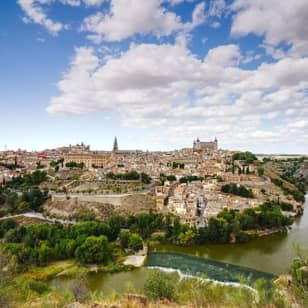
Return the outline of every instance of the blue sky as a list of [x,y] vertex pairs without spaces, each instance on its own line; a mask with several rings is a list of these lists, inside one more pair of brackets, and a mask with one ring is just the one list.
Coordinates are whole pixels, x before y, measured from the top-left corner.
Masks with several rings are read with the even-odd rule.
[[217,137],[222,148],[248,150],[263,153],[308,153],[308,31],[306,25],[308,3],[304,0],[295,0],[290,4],[276,0],[235,1],[163,0],[5,0],[0,3],[0,101],[1,111],[0,149],[9,148],[41,149],[76,143],[83,141],[91,145],[93,149],[111,149],[114,135],[118,135],[120,148],[133,148],[154,150],[166,150],[190,146],[194,138],[209,139]]

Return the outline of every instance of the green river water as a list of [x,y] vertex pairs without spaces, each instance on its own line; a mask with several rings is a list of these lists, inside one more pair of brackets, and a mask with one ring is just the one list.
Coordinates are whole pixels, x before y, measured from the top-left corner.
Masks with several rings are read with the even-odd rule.
[[[168,268],[179,269],[184,273],[200,275],[205,272],[208,278],[223,281],[236,281],[239,273],[246,277],[255,278],[262,277],[271,278],[263,272],[279,275],[287,272],[289,264],[295,255],[294,244],[299,244],[300,246],[308,248],[308,195],[306,195],[306,199],[304,215],[296,220],[288,233],[273,235],[253,240],[243,244],[208,245],[204,246],[182,247],[171,245],[160,245],[153,247],[148,259],[148,265]],[[147,266],[130,272],[125,272],[110,274],[98,273],[87,276],[88,284],[91,291],[101,291],[108,295],[114,291],[123,292],[137,290],[141,291],[151,269]],[[50,282],[51,286],[61,290],[67,290],[71,282],[70,279],[56,278]]]

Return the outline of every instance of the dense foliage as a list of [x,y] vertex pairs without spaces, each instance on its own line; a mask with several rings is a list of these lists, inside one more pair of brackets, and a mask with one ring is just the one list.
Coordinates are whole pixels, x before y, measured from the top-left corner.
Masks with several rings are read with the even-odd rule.
[[65,167],[70,168],[76,168],[83,169],[85,165],[84,164],[83,162],[79,163],[72,161],[71,162],[67,162],[65,165]]
[[12,181],[5,184],[5,188],[18,189],[23,190],[21,189],[26,189],[33,186],[37,186],[41,184],[43,182],[47,180],[47,173],[44,171],[36,170],[30,174],[21,175],[12,179]]
[[139,173],[135,171],[131,171],[127,173],[120,173],[116,174],[112,172],[107,173],[106,176],[108,179],[119,180],[123,180],[128,181],[135,180],[135,181],[139,180],[145,184],[150,184],[151,182],[151,177],[145,173]]
[[304,308],[308,306],[308,262],[307,251],[303,251],[302,248],[295,246],[296,251],[297,253],[297,257],[293,259],[293,260],[290,266],[290,273],[292,276],[294,284],[293,283],[293,288],[297,295],[300,299]]
[[17,263],[24,266],[31,264],[44,265],[51,261],[71,258],[75,258],[84,263],[98,262],[105,263],[111,259],[112,252],[112,248],[109,243],[109,239],[113,239],[113,235],[109,225],[97,222],[85,222],[71,226],[65,226],[61,224],[44,224],[23,226],[19,226],[12,229],[10,225],[4,236],[4,248],[9,257],[15,259]]
[[136,251],[142,248],[143,239],[153,239],[168,243],[180,245],[186,245],[210,243],[226,243],[235,238],[239,242],[249,240],[249,234],[245,231],[272,228],[279,228],[289,225],[292,221],[283,215],[279,204],[272,202],[266,202],[258,207],[245,210],[241,212],[225,209],[215,218],[210,218],[206,226],[198,229],[180,223],[179,217],[165,216],[151,212],[126,217],[122,216],[114,216],[105,222],[89,221],[72,225],[48,224],[21,226],[17,226],[11,220],[0,222],[0,234],[4,239],[5,250],[9,258],[16,260],[17,264],[35,264],[42,265],[54,260],[74,258],[84,263],[99,262],[105,263],[112,259],[115,242],[119,237],[121,247]]
[[153,270],[150,274],[146,281],[144,285],[144,290],[146,295],[150,298],[156,300],[163,299],[167,299],[172,301],[176,299],[176,291],[178,279],[177,275],[171,275],[159,270]]
[[167,165],[167,167],[172,167],[174,169],[178,169],[176,168],[183,169],[184,169],[185,165],[184,163],[172,162],[168,162]]
[[279,187],[283,190],[284,194],[288,194],[292,195],[295,200],[299,202],[305,202],[305,191],[302,191],[297,189],[291,190],[285,186],[283,181],[281,179],[277,178],[271,178],[271,182],[275,184],[275,185]]
[[8,213],[12,214],[19,213],[31,210],[32,211],[40,211],[42,204],[47,200],[48,196],[48,191],[39,189],[38,185],[47,180],[47,175],[45,171],[36,170],[32,174],[28,174],[21,176],[15,177],[11,181],[0,187],[0,206],[6,204],[6,210],[1,210],[1,217]]
[[188,176],[180,178],[179,182],[181,183],[185,183],[195,181],[200,181],[204,180],[204,177],[192,176]]
[[228,183],[230,184],[226,184],[221,187],[221,191],[225,193],[232,194],[240,196],[247,198],[253,198],[253,194],[251,189],[247,189],[245,186],[233,183]]
[[248,151],[244,152],[238,152],[234,154],[233,153],[232,159],[235,160],[243,160],[249,163],[251,163],[256,160],[257,160],[257,157],[252,153]]

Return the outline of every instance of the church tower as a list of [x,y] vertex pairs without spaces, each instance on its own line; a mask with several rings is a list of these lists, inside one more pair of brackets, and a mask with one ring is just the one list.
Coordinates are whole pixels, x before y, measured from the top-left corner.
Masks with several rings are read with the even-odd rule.
[[118,146],[117,137],[115,137],[113,147],[113,152],[117,152],[118,150]]
[[215,144],[215,150],[218,150],[218,141],[216,137],[215,138],[214,142]]

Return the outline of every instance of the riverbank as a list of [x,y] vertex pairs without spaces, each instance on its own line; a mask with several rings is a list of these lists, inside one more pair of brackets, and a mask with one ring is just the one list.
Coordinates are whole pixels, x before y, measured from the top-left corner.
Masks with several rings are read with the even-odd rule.
[[[215,307],[262,307],[269,305],[272,307],[280,307],[283,302],[285,307],[292,307],[287,303],[297,304],[297,299],[293,295],[289,284],[286,286],[282,280],[272,289],[265,286],[261,280],[252,287],[247,287],[241,283],[237,284],[233,283],[219,283],[207,279],[184,275],[180,275],[176,272],[158,274],[158,279],[156,273],[161,271],[152,269],[145,279],[144,288],[137,290],[128,285],[124,292],[119,292],[115,289],[111,292],[107,293],[103,290],[99,288],[92,290],[83,276],[77,279],[71,280],[67,287],[62,286],[56,287],[42,280],[36,280],[32,277],[26,276],[20,276],[9,281],[0,291],[0,303],[5,303],[4,307],[64,307],[71,308],[110,307],[184,307],[188,308],[212,306]],[[14,298],[14,302],[10,302],[8,298]],[[8,297],[1,297],[4,292]],[[280,299],[274,294],[280,295]],[[56,279],[63,279],[63,277],[59,277]]]
[[125,265],[133,266],[134,267],[139,267],[143,266],[147,258],[148,254],[148,246],[145,244],[143,244],[143,249],[137,252],[133,255],[128,255],[123,263]]

